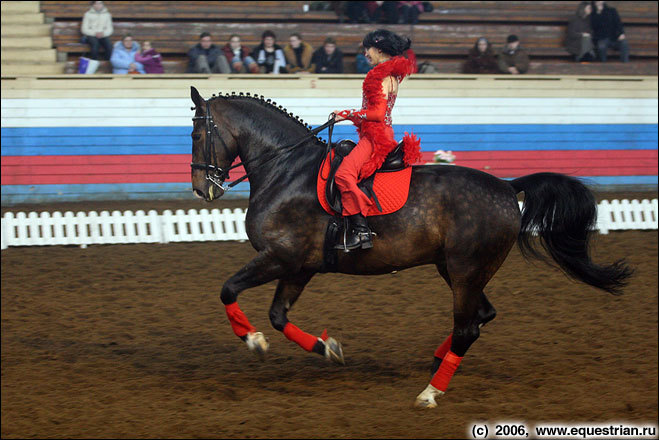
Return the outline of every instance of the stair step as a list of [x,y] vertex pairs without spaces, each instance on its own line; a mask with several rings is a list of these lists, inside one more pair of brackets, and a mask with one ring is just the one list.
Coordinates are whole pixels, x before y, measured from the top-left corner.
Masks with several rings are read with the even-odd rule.
[[37,49],[52,49],[52,40],[50,37],[42,36],[40,37],[1,37],[1,45],[3,49],[14,48]]
[[46,36],[51,36],[51,25],[47,24],[39,24],[31,25],[27,26],[18,24],[20,25],[2,25],[0,29],[0,35],[3,36],[16,37],[23,36],[27,37]]
[[1,18],[1,23],[4,27],[6,25],[19,24],[44,24],[44,13],[18,14],[5,14],[3,10],[3,14]]
[[64,63],[50,64],[35,64],[31,65],[23,64],[5,64],[3,63],[1,67],[1,76],[22,76],[50,74],[63,74],[65,65]]
[[42,62],[51,62],[53,63],[57,61],[56,56],[56,49],[42,49],[26,50],[22,48],[16,49],[5,49],[3,46],[1,53],[1,63],[4,64],[8,62],[14,62],[19,61],[28,64]]
[[2,15],[9,14],[39,13],[39,1],[1,1],[1,11]]

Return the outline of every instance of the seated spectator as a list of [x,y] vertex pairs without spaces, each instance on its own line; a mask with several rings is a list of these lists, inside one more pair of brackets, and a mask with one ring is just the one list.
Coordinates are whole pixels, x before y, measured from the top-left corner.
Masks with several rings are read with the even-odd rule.
[[121,41],[116,42],[114,45],[110,62],[112,66],[114,74],[118,74],[137,73],[144,74],[145,72],[143,65],[135,59],[136,54],[140,51],[140,47],[138,43],[134,41],[131,34],[125,34]]
[[503,73],[518,74],[522,74],[527,72],[529,67],[530,62],[529,57],[525,49],[521,47],[519,39],[516,35],[508,35],[506,44],[498,56],[498,63],[499,71]]
[[146,73],[160,74],[165,72],[161,62],[161,56],[156,50],[152,48],[150,41],[144,41],[142,45],[142,51],[135,54],[135,61],[136,61],[142,64]]
[[376,2],[356,1],[346,1],[342,11],[346,14],[349,23],[370,23],[371,19],[367,5],[369,3],[374,3]]
[[311,73],[315,71],[315,67],[311,61],[313,54],[313,49],[311,45],[303,41],[299,33],[292,33],[289,39],[289,43],[284,47],[284,52],[287,64],[287,69],[289,73]]
[[591,15],[591,24],[593,32],[593,39],[601,62],[607,62],[607,49],[611,48],[620,52],[620,58],[622,62],[629,62],[629,48],[624,31],[623,25],[616,9],[605,4],[605,1],[593,1],[594,9]]
[[282,73],[286,73],[286,59],[282,48],[276,44],[276,35],[270,30],[265,30],[262,35],[262,43],[254,49],[251,55],[256,61],[259,67],[261,73],[272,73],[277,74]]
[[476,74],[494,74],[499,73],[499,70],[495,53],[491,44],[485,37],[480,37],[469,51],[468,54],[468,58],[463,67],[463,73]]
[[424,10],[423,1],[398,1],[399,11],[399,23],[408,24],[417,24],[419,20],[419,16]]
[[574,16],[570,18],[568,25],[566,39],[566,50],[571,54],[575,56],[575,61],[592,61],[595,57],[592,39],[592,32],[590,15],[592,11],[592,4],[588,1],[582,1],[578,6],[577,10]]
[[401,14],[400,7],[401,2],[395,1],[376,1],[378,8],[370,14],[375,18],[374,22],[378,22],[390,24],[398,24],[403,22],[403,18]]
[[231,71],[234,73],[247,73],[245,72],[255,73],[259,73],[259,67],[255,60],[250,56],[248,48],[242,46],[240,38],[238,35],[234,34],[230,36],[229,41],[223,48],[225,58],[230,61],[231,67]]
[[113,27],[111,14],[105,6],[103,1],[91,1],[92,7],[84,14],[81,26],[82,42],[90,45],[90,59],[99,60],[99,47],[102,46],[105,53],[105,59],[110,59],[112,51],[112,44],[109,37],[113,34]]
[[231,73],[231,69],[226,58],[220,49],[212,43],[211,35],[207,32],[204,32],[200,35],[199,42],[188,51],[189,63],[186,72],[189,73]]
[[343,73],[343,54],[336,46],[336,42],[333,38],[328,37],[321,48],[317,49],[314,53],[312,58],[312,62],[316,67],[315,73]]
[[373,67],[368,61],[365,55],[365,51],[363,45],[361,42],[358,48],[356,57],[355,61],[356,73],[364,74],[369,72]]

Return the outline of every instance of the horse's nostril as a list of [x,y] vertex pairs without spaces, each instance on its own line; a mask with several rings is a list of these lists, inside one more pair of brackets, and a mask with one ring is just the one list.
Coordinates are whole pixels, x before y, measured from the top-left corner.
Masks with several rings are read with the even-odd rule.
[[204,196],[202,192],[196,189],[193,190],[194,195],[198,198],[204,198]]

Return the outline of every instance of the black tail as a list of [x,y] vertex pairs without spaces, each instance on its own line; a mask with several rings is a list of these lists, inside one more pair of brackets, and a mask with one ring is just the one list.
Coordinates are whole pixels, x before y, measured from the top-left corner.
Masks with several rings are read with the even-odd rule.
[[525,191],[520,233],[518,237],[518,244],[523,254],[527,258],[531,256],[547,261],[545,257],[538,252],[537,241],[532,239],[532,235],[537,232],[542,246],[569,276],[617,295],[621,294],[621,290],[626,284],[626,280],[633,272],[622,259],[608,266],[599,266],[592,261],[589,254],[589,237],[597,218],[597,207],[594,197],[588,188],[575,178],[555,173],[538,173],[515,179],[511,183],[517,192]]

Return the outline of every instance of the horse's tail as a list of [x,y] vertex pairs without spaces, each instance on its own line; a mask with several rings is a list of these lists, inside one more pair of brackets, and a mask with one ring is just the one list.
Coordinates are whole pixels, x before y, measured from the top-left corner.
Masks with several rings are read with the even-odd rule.
[[525,258],[532,256],[546,261],[543,255],[539,254],[537,247],[538,241],[531,237],[536,232],[543,247],[569,276],[616,295],[621,294],[621,290],[626,284],[626,280],[633,272],[622,259],[608,266],[597,265],[591,259],[589,253],[589,238],[597,217],[597,207],[594,196],[588,188],[577,179],[557,173],[536,173],[513,180],[511,184],[517,192],[525,191],[520,232],[518,238],[518,244]]

